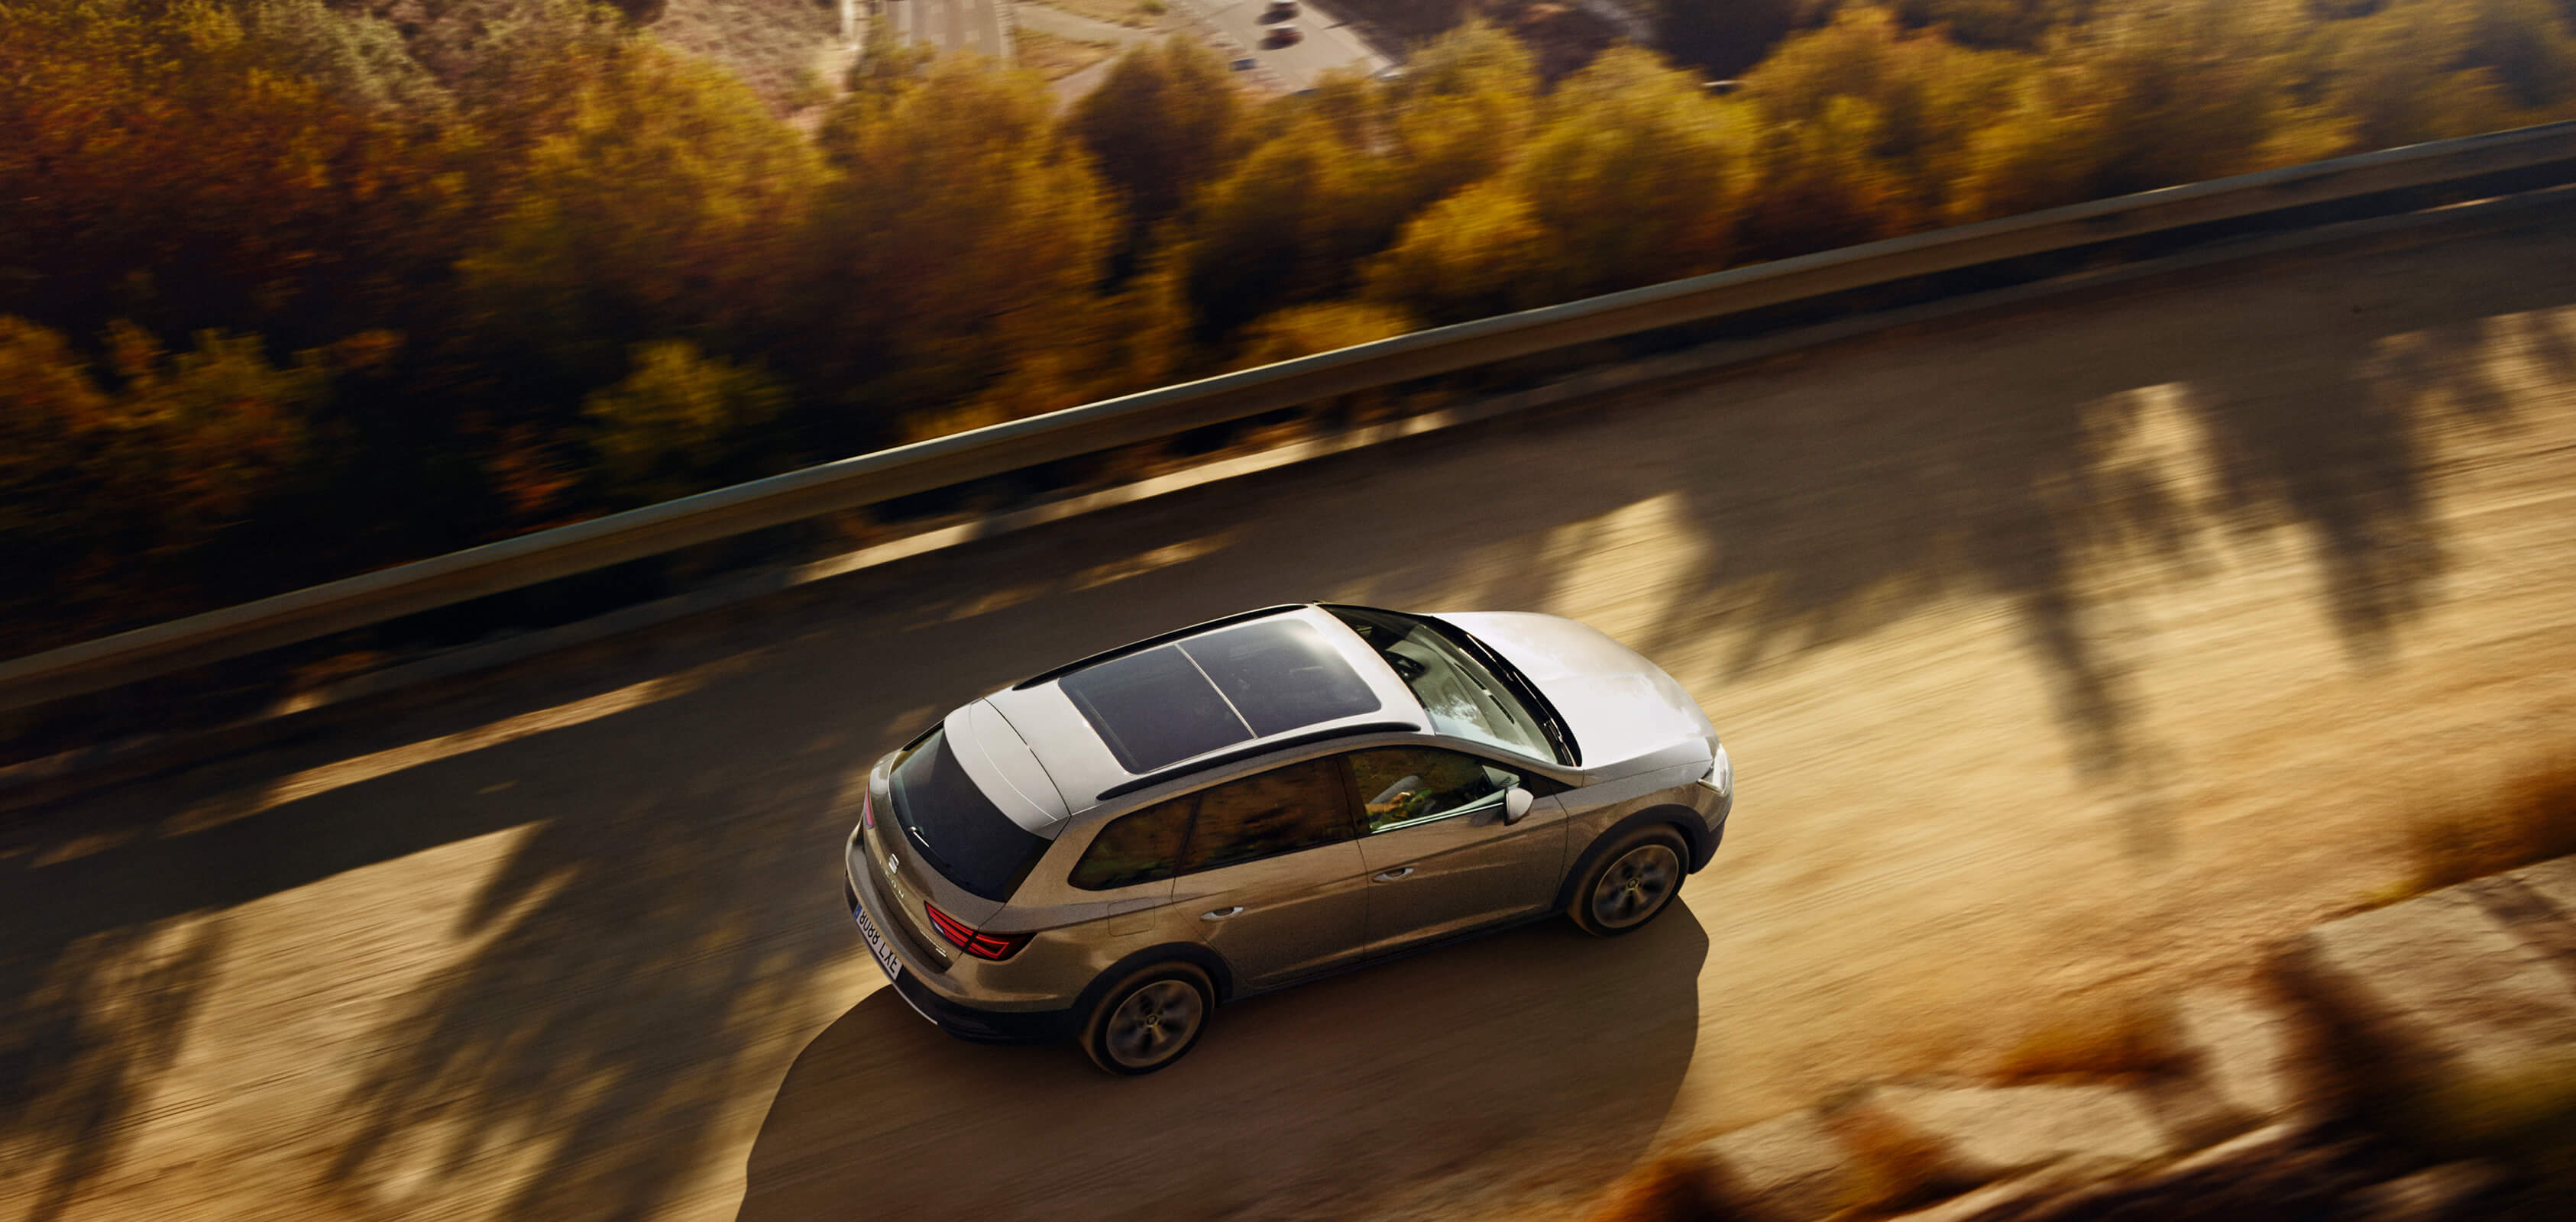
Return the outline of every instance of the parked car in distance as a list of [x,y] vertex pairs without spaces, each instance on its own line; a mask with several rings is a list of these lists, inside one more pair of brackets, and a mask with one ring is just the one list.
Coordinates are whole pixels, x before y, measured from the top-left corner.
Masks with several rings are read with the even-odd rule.
[[1598,631],[1564,618],[1520,613],[1419,615],[1358,606],[1305,604],[1248,611],[1088,657],[969,703],[874,765],[843,855],[847,908],[865,944],[908,1005],[956,1037],[987,1043],[1075,1039],[1102,1070],[1134,1075],[1166,1068],[1194,1046],[1220,1004],[1432,944],[1558,914],[1599,937],[1629,933],[1649,923],[1719,848],[1733,801],[1732,763],[1700,705],[1662,669]]
[[1293,45],[1301,42],[1304,36],[1294,24],[1282,23],[1271,27],[1264,39],[1270,45],[1275,47]]
[[1301,12],[1298,0],[1269,0],[1262,17],[1263,22],[1273,22],[1295,17]]

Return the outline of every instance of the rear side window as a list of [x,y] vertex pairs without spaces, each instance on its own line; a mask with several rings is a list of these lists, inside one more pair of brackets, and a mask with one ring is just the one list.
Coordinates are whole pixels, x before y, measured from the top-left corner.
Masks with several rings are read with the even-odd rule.
[[1070,880],[1078,888],[1104,890],[1172,878],[1187,842],[1198,795],[1188,795],[1133,812],[1104,826],[1073,871]]
[[1353,835],[1347,807],[1347,793],[1335,761],[1328,758],[1291,765],[1204,791],[1182,866],[1184,873],[1221,867],[1350,839]]
[[941,731],[934,733],[891,770],[890,789],[895,816],[930,866],[945,878],[973,894],[997,902],[1006,901],[1049,846],[1048,841],[1029,832],[1007,817],[958,764]]
[[1166,801],[1119,818],[1105,825],[1072,874],[1072,884],[1086,889],[1103,890],[1237,864],[1352,839],[1346,790],[1335,760],[1321,759],[1286,767]]

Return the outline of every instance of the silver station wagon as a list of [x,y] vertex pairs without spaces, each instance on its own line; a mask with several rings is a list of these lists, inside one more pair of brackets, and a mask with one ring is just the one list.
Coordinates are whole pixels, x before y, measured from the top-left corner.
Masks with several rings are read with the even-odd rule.
[[845,853],[847,904],[864,941],[906,1003],[954,1036],[987,1043],[1076,1039],[1103,1070],[1136,1075],[1167,1067],[1194,1045],[1218,1004],[1430,944],[1560,913],[1596,936],[1624,934],[1652,920],[1719,847],[1733,799],[1732,765],[1705,713],[1666,672],[1598,631],[1564,618],[1518,613],[1420,615],[1351,606],[1299,605],[1243,613],[1086,658],[968,704],[875,766]]

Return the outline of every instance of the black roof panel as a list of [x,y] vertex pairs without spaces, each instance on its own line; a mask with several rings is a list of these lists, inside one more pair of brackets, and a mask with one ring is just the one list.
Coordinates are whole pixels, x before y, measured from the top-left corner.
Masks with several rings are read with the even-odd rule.
[[1283,620],[1237,627],[1113,657],[1063,674],[1057,683],[1124,769],[1137,774],[1250,740],[1379,710],[1381,704],[1369,686],[1311,624]]
[[1322,722],[1375,712],[1381,704],[1367,684],[1312,625],[1293,620],[1278,620],[1215,632],[1179,643],[1257,736],[1266,737]]
[[1247,740],[1253,734],[1189,658],[1171,645],[1111,659],[1064,676],[1058,684],[1123,767],[1132,773],[1148,771],[1168,763]]

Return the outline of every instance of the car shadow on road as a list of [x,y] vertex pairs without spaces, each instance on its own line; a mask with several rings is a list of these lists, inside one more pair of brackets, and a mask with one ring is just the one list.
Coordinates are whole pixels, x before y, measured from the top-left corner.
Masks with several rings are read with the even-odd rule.
[[1709,947],[1700,923],[1680,906],[1633,936],[1603,942],[1553,920],[1224,1007],[1189,1058],[1154,1076],[1122,1080],[1099,1073],[1072,1046],[980,1047],[948,1039],[884,989],[871,994],[811,1041],[788,1072],[749,1156],[742,1222],[865,1216],[928,1219],[1347,1216],[1393,1199],[1470,1204],[1479,1191],[1591,1194],[1630,1165],[1657,1134],[1691,1060],[1698,1027],[1698,972]]

